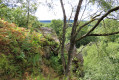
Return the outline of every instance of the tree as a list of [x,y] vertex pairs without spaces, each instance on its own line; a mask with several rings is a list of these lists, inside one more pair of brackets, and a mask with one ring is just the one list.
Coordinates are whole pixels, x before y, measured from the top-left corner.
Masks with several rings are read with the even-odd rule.
[[25,6],[27,13],[27,26],[29,26],[29,19],[30,21],[29,17],[30,19],[30,14],[32,14],[36,12],[37,8],[37,1],[33,0],[35,1],[30,0],[26,0],[26,4],[25,2],[26,6]]
[[50,25],[48,26],[51,26],[55,31],[58,36],[59,38],[61,34],[61,32],[62,27],[63,23],[62,20],[52,20]]
[[[72,55],[74,47],[76,42],[79,41],[80,41],[85,38],[91,36],[107,36],[117,34],[119,33],[119,31],[115,32],[105,33],[92,33],[104,19],[105,18],[109,15],[109,17],[111,13],[116,11],[119,10],[119,6],[113,6],[112,3],[114,3],[110,0],[111,1],[103,0],[88,0],[88,3],[97,3],[98,1],[101,10],[102,9],[103,9],[101,13],[98,14],[98,12],[94,13],[96,14],[91,15],[91,20],[90,20],[84,24],[79,26],[80,27],[76,26],[80,24],[80,20],[79,22],[78,19],[79,13],[81,13],[81,10],[83,3],[84,0],[79,0],[76,10],[74,18],[74,20],[72,28],[70,42],[70,46],[68,52],[68,61],[67,65],[64,57],[64,52],[65,40],[65,36],[67,25],[67,20],[66,22],[67,17],[64,6],[63,0],[60,0],[62,10],[64,19],[63,20],[64,23],[63,28],[62,42],[61,45],[62,45],[61,48],[61,53],[62,63],[64,68],[64,72],[66,77],[70,75],[70,71],[72,62],[73,54]],[[89,24],[93,22],[93,21],[97,21],[96,22],[92,28],[91,26],[91,29],[87,31],[84,35],[81,35],[78,39],[77,37],[79,32]],[[85,8],[84,11],[82,12],[85,12]],[[87,6],[86,4],[85,6]],[[94,15],[96,16],[93,16]]]
[[16,23],[17,25],[21,27],[25,27],[28,28],[28,26],[32,26],[35,27],[39,25],[40,23],[36,17],[34,15],[35,11],[36,13],[37,7],[37,2],[34,0],[35,1],[29,0],[24,0],[26,1],[20,0],[1,0],[0,3],[0,8],[1,6],[0,11],[0,17],[6,19],[7,21]]
[[27,28],[29,26],[30,20],[30,16],[36,12],[37,8],[37,6],[38,2],[35,0],[26,0],[26,3],[25,0],[23,3],[22,1],[22,5],[21,8],[25,10],[27,15],[26,14],[27,18]]

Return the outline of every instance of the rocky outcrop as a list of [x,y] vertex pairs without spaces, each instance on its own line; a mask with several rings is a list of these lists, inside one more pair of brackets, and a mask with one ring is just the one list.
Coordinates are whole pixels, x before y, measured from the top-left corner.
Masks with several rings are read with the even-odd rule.
[[[45,53],[44,57],[47,58],[48,58],[52,55],[50,53],[52,50],[55,54],[53,55],[57,55],[59,53],[55,52],[57,48],[57,45],[59,45],[59,40],[56,33],[52,28],[44,27],[40,27],[40,29],[39,27],[37,31],[43,35],[43,38],[44,36],[47,40],[49,43],[49,41],[52,42],[51,45],[48,45],[44,46]],[[53,46],[52,44],[53,42]],[[54,45],[54,43],[55,43],[55,44]]]
[[[41,27],[37,30],[41,30],[40,31],[43,35],[45,37],[55,41],[55,42],[59,43],[59,39],[58,39],[57,35],[53,29],[46,27]],[[81,53],[77,53],[77,49],[75,45],[74,47],[73,54],[74,58],[78,58],[77,59],[80,63],[81,64],[83,65],[83,61],[84,61],[83,57]],[[69,43],[65,45],[66,50],[68,51],[70,44]]]
[[56,33],[52,28],[45,27],[40,27],[37,31],[39,30],[41,34],[42,33],[45,38],[48,38],[55,41],[55,42],[59,43],[59,40]]

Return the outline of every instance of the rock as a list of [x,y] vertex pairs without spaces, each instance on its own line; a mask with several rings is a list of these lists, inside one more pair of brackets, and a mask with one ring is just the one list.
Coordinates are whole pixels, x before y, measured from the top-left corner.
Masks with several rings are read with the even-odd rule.
[[[36,31],[42,34],[45,39],[49,40],[46,42],[46,45],[43,47],[45,51],[44,51],[45,52],[44,54],[43,57],[47,58],[47,59],[50,58],[51,55],[50,53],[52,51],[55,53],[54,55],[58,55],[58,53],[57,52],[54,52],[55,50],[57,50],[57,45],[59,45],[60,42],[59,41],[58,37],[57,36],[56,32],[52,28],[48,28],[48,27],[40,27],[40,28],[35,29],[35,31]],[[52,42],[51,44],[49,42]],[[52,44],[53,43],[53,44]]]
[[[77,59],[80,63],[82,65],[83,65],[84,59],[83,60],[83,55],[81,53],[77,53],[77,49],[75,45],[74,47],[73,53],[73,57]],[[69,42],[68,45],[67,43],[65,47],[68,52],[70,45],[70,44]]]
[[44,27],[40,27],[39,29],[41,33],[42,33],[44,37],[51,39],[58,43],[59,43],[59,40],[56,33],[52,28]]

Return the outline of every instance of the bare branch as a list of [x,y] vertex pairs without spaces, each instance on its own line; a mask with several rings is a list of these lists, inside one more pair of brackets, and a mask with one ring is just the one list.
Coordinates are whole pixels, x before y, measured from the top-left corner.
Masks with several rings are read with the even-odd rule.
[[[73,13],[73,8],[72,6],[72,10],[69,18],[67,23],[68,25],[69,24]],[[68,26],[67,24],[66,28],[67,30]]]
[[95,30],[95,29],[104,18],[108,16],[107,15],[114,11],[117,11],[119,8],[119,6],[116,7],[110,10],[106,13],[100,18],[99,19],[92,29],[84,35],[82,36],[78,39],[75,41],[78,41],[84,38],[90,34],[91,32]]
[[82,28],[94,21],[98,19],[94,19],[97,17],[101,15],[101,13],[95,16],[88,22],[81,26],[80,26],[75,35],[76,37],[77,35]]
[[107,17],[107,19],[117,20],[119,19]]
[[70,16],[68,20],[68,24],[69,23],[73,13],[74,9],[72,4],[68,2],[72,8],[72,10]]
[[101,12],[97,15],[91,18],[94,19],[98,17],[102,14],[103,11]]
[[[91,17],[91,16],[93,17],[93,16],[95,16],[100,10],[99,8],[93,14],[90,14],[84,18],[83,18],[83,20],[89,17]],[[103,11],[101,11],[102,13]],[[92,15],[94,15],[92,16]]]
[[102,16],[94,26],[86,35],[90,34],[99,24],[107,15],[114,11],[118,10],[119,9],[119,5],[118,7],[116,7],[110,10]]
[[[71,21],[69,20],[71,19],[73,12],[73,7],[72,10],[68,21]],[[70,22],[68,22],[68,23],[69,23]]]
[[77,26],[76,26],[78,19],[79,14],[83,0],[80,0],[77,7],[76,13],[74,19],[74,23],[73,24],[71,36],[73,36],[76,31]]
[[79,27],[79,28],[75,34],[75,38],[76,37],[81,29],[92,22],[96,20],[97,19],[93,19],[88,22]]
[[87,36],[107,36],[114,35],[119,33],[119,31],[117,32],[110,33],[98,34],[90,34]]
[[81,21],[83,16],[88,4],[89,4],[89,1],[88,1],[85,6],[83,12],[79,21],[80,22]]

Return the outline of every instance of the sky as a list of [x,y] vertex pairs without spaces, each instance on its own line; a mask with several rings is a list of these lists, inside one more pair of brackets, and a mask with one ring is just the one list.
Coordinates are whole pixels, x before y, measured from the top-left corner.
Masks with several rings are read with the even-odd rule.
[[58,19],[62,19],[62,14],[61,9],[59,3],[56,8],[55,6],[55,10],[54,8],[53,10],[49,8],[45,5],[43,5],[41,4],[38,8],[35,14],[38,18],[40,20],[47,20]]
[[[35,14],[38,18],[40,20],[46,20],[59,19],[63,19],[62,15],[63,17],[62,12],[62,11],[59,0],[55,1],[54,4],[55,4],[52,10],[51,8],[50,8],[46,5],[44,5],[42,4],[46,2],[42,0],[43,1],[39,1],[42,2],[40,6],[38,8]],[[65,5],[66,10],[67,8],[66,13],[69,14],[70,14],[71,8],[70,9],[69,5]]]
[[[61,0],[54,0],[53,5],[54,5],[53,9],[49,8],[46,4],[45,6],[45,0],[40,0],[40,5],[39,5],[37,10],[35,14],[35,16],[37,16],[39,20],[46,20],[59,19],[63,19],[63,16],[61,6],[59,1]],[[72,4],[73,5],[74,8],[75,6],[74,5],[79,4],[78,3],[78,0],[69,0],[70,2],[67,2],[68,0],[63,0],[65,5],[64,8],[65,6],[67,17],[71,17],[70,16],[72,10],[71,5],[69,5]],[[85,12],[84,17],[86,17],[89,13],[90,12]],[[87,2],[84,1],[83,3],[85,4]],[[49,2],[47,3],[50,3],[50,0],[48,0]],[[82,15],[82,12],[79,14]],[[75,14],[73,14],[72,19],[74,15]],[[70,4],[67,4],[69,3],[70,3]],[[89,9],[88,11],[90,11]],[[95,12],[94,10],[93,12]],[[80,15],[79,17],[81,17]]]

